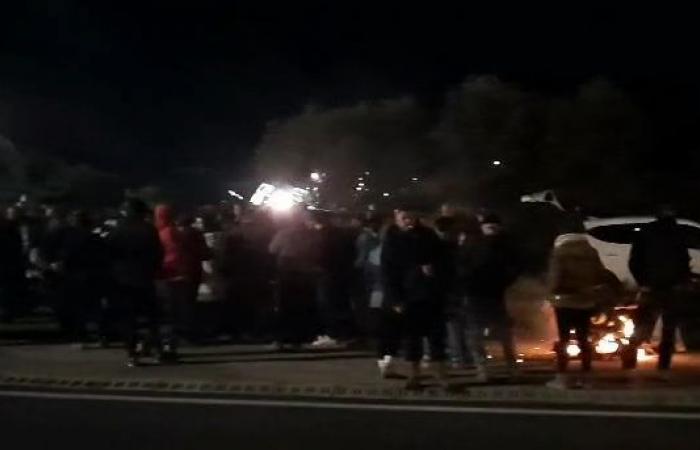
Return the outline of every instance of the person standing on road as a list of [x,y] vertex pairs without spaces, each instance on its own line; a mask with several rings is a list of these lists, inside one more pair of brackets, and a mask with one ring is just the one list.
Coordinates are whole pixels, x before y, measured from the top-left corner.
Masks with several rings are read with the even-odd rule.
[[597,252],[589,243],[585,233],[567,233],[559,236],[555,241],[550,261],[548,279],[550,299],[555,311],[558,333],[558,340],[555,346],[557,362],[557,376],[547,385],[556,388],[564,388],[568,385],[565,376],[569,360],[567,349],[570,338],[570,330],[574,329],[580,351],[582,372],[589,372],[591,368],[593,349],[589,339],[591,321],[595,308],[600,301],[606,278],[606,271]]
[[428,338],[431,360],[436,366],[436,374],[441,384],[447,385],[445,339],[444,297],[440,284],[442,280],[441,247],[439,239],[433,230],[422,225],[416,213],[407,208],[401,208],[395,211],[395,225],[388,229],[382,246],[381,263],[386,307],[401,316],[403,333],[407,340],[406,357],[411,366],[407,387],[413,389],[420,387],[420,365],[423,354],[423,338]]
[[297,212],[293,212],[273,238],[268,247],[270,253],[276,260],[276,272],[274,281],[275,311],[275,331],[276,339],[272,346],[277,350],[296,349],[300,348],[303,342],[310,334],[310,322],[309,318],[314,297],[312,263],[310,244],[310,232]]
[[0,216],[0,320],[9,322],[13,320],[19,312],[19,308],[26,285],[25,276],[26,263],[23,251],[22,243],[22,239],[19,228],[10,220]]
[[316,348],[333,347],[338,345],[340,340],[349,338],[351,333],[350,287],[352,273],[353,255],[346,251],[345,239],[341,230],[332,224],[327,213],[318,211],[311,214],[309,223],[312,235],[314,264],[316,271],[315,281],[316,285],[316,303],[321,325],[321,330],[315,341],[311,345]]
[[385,307],[381,262],[383,234],[381,217],[373,216],[364,220],[363,230],[358,237],[356,243],[356,255],[355,266],[362,274],[365,296],[368,307],[368,317],[370,333],[376,341],[377,365],[382,378],[389,378],[396,375],[394,359],[399,352],[401,340],[399,315],[390,308]]
[[89,338],[97,340],[99,337],[97,328],[100,323],[100,301],[106,288],[106,258],[104,244],[100,237],[93,233],[90,219],[87,213],[83,211],[75,211],[69,216],[67,229],[65,231],[61,245],[57,253],[57,258],[63,280],[63,295],[67,316],[71,319],[70,326],[71,337],[78,343],[85,344]]
[[661,341],[659,351],[658,369],[663,372],[669,371],[675,346],[675,336],[679,323],[679,309],[683,300],[683,292],[691,277],[690,260],[687,243],[683,231],[677,222],[675,212],[670,208],[666,207],[661,210],[657,220],[645,226],[638,234],[637,239],[633,242],[629,262],[630,271],[640,287],[642,297],[645,301],[640,304],[635,322],[637,326],[630,344],[623,355],[623,367],[627,369],[635,368],[637,361],[637,349],[644,339],[650,337],[656,320],[660,314],[663,323]]
[[471,247],[467,266],[462,269],[463,275],[464,291],[474,316],[475,329],[470,332],[473,342],[473,350],[479,378],[485,378],[485,357],[487,353],[483,337],[487,328],[495,335],[502,345],[505,361],[511,372],[517,370],[514,339],[512,333],[512,321],[507,311],[505,299],[506,290],[518,279],[520,269],[518,253],[503,230],[502,222],[499,216],[489,213],[480,217],[481,236],[477,238]]
[[159,309],[155,289],[156,276],[162,268],[164,252],[156,228],[146,220],[148,213],[148,208],[144,202],[138,199],[129,199],[125,204],[123,220],[108,237],[108,246],[111,259],[111,270],[114,284],[115,306],[120,317],[128,358],[128,366],[133,367],[139,364],[138,340],[139,317],[145,317],[150,334],[159,346],[159,331],[158,327]]

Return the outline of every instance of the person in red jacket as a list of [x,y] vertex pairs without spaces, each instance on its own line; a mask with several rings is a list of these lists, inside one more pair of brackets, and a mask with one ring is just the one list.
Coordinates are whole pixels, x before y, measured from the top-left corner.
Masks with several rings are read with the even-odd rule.
[[163,250],[163,260],[158,275],[161,294],[164,300],[164,306],[165,314],[172,328],[165,333],[169,337],[164,345],[163,357],[173,361],[176,357],[176,336],[185,336],[189,333],[188,326],[190,320],[191,312],[186,300],[186,293],[188,289],[186,260],[182,234],[176,225],[173,216],[173,211],[169,205],[157,205],[154,211],[154,221]]

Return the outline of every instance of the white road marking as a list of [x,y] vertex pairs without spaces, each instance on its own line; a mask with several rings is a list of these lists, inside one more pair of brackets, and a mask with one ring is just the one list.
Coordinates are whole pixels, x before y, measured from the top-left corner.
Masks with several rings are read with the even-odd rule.
[[135,396],[123,395],[93,394],[17,391],[0,391],[0,397],[62,400],[101,401],[196,405],[273,407],[373,411],[444,413],[539,416],[586,417],[686,420],[700,420],[700,413],[686,412],[621,411],[530,408],[488,407],[402,404],[380,404],[301,401],[283,400],[242,399],[234,398],[227,399],[184,397]]

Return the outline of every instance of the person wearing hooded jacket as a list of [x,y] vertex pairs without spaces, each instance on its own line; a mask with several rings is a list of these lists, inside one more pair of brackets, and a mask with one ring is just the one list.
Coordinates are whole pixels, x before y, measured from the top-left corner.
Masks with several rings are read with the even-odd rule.
[[567,382],[565,375],[569,360],[567,348],[570,337],[570,330],[574,330],[581,353],[582,371],[587,373],[591,368],[593,350],[589,337],[592,316],[602,297],[606,287],[609,283],[609,277],[597,251],[589,244],[586,233],[568,233],[559,236],[555,241],[550,260],[548,279],[550,301],[554,308],[557,323],[558,341],[555,347],[557,360],[557,377],[547,385],[556,388],[566,388]]
[[192,321],[198,286],[201,280],[201,265],[204,255],[204,250],[200,247],[205,245],[203,239],[196,242],[190,227],[186,229],[178,227],[175,221],[172,208],[168,205],[161,204],[156,206],[154,213],[154,221],[164,253],[162,265],[159,272],[158,277],[165,302],[165,309],[171,326],[169,331],[168,348],[165,356],[169,358],[175,358],[175,344],[176,337],[192,338]]

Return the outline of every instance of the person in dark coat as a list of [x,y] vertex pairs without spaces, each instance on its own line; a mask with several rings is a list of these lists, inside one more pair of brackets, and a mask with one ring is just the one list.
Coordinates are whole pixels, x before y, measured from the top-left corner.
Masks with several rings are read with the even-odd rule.
[[429,342],[431,359],[436,366],[438,379],[444,385],[447,381],[444,362],[446,356],[445,347],[445,337],[444,296],[440,285],[441,279],[441,244],[435,232],[421,224],[416,213],[403,207],[395,212],[395,225],[388,229],[382,247],[381,262],[385,299],[385,306],[401,317],[403,333],[407,341],[406,358],[411,364],[411,370],[407,384],[409,388],[419,387],[420,364],[423,354],[422,338],[427,338]]
[[90,219],[84,211],[76,211],[69,218],[68,226],[65,230],[56,257],[63,282],[63,291],[61,296],[63,300],[61,311],[67,324],[72,338],[77,342],[85,343],[89,337],[96,337],[88,335],[88,325],[100,323],[100,301],[106,287],[106,250],[100,237],[93,233]]
[[163,250],[156,228],[146,220],[148,209],[143,201],[136,199],[129,199],[125,205],[123,222],[110,234],[108,241],[109,254],[111,258],[111,273],[115,287],[115,302],[121,318],[126,348],[128,355],[128,366],[138,366],[138,318],[144,316],[151,334],[158,341],[158,320],[159,312],[155,290],[155,281],[163,262]]
[[486,214],[480,220],[482,234],[471,247],[467,266],[462,268],[464,285],[463,289],[475,316],[476,329],[471,334],[474,339],[474,351],[477,357],[476,364],[483,375],[483,357],[486,353],[483,338],[484,329],[489,328],[502,344],[506,362],[512,370],[516,368],[515,348],[511,327],[511,320],[506,308],[505,298],[506,290],[512,285],[519,275],[519,260],[517,252],[502,228],[501,218],[494,214]]
[[288,219],[288,223],[284,224],[274,236],[268,247],[269,252],[275,259],[274,289],[275,317],[274,333],[276,337],[273,347],[278,350],[295,350],[310,336],[312,327],[309,318],[313,313],[314,283],[313,259],[311,245],[310,232],[299,215],[294,215]]
[[18,312],[25,286],[25,270],[26,264],[22,244],[22,240],[19,228],[13,222],[0,216],[0,319],[3,321],[9,321],[13,320]]
[[660,213],[657,220],[645,226],[638,234],[637,239],[633,242],[630,255],[629,266],[631,272],[640,287],[642,295],[645,301],[640,304],[637,314],[636,327],[631,344],[623,355],[623,368],[636,368],[637,347],[646,339],[650,338],[656,320],[660,315],[663,321],[662,334],[659,352],[658,369],[664,371],[670,369],[671,361],[675,346],[675,335],[679,322],[679,308],[682,301],[684,288],[691,280],[690,259],[686,238],[675,217],[675,212],[665,207]]
[[321,212],[316,212],[310,216],[309,224],[311,229],[312,249],[312,255],[315,272],[316,304],[321,324],[320,332],[316,339],[311,345],[315,347],[330,347],[338,345],[340,340],[349,338],[352,331],[352,315],[350,305],[350,297],[354,258],[354,249],[348,250],[348,240],[342,230],[332,224],[327,213]]

